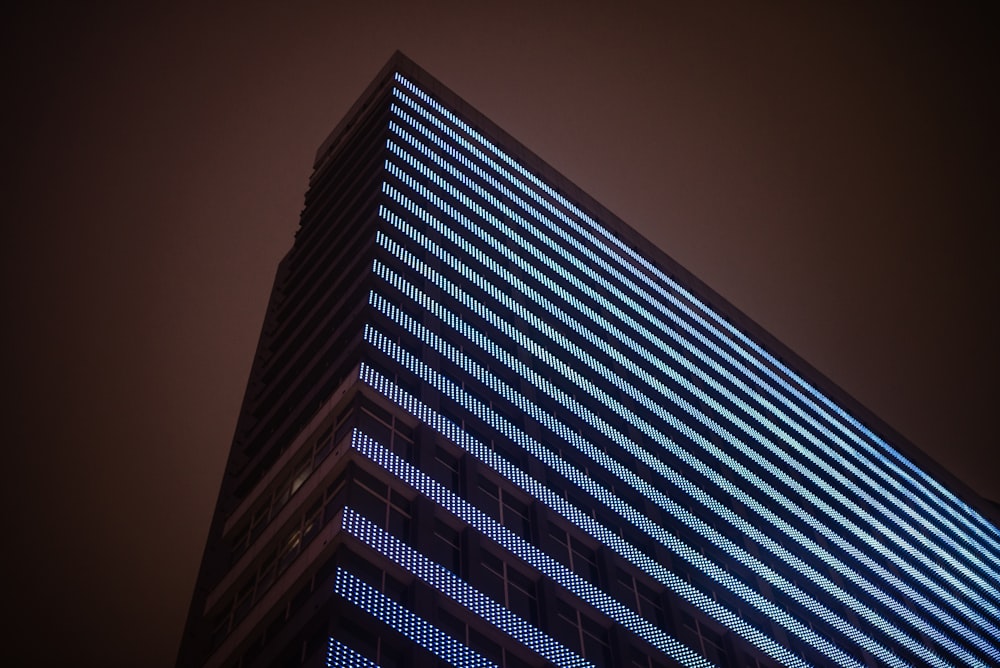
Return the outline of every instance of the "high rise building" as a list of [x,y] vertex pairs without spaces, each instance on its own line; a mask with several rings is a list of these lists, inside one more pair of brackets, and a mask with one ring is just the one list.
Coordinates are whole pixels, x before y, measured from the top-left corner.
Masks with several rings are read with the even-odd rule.
[[662,253],[410,61],[397,53],[319,150],[294,245],[279,267],[212,525],[178,661],[181,666],[628,666],[1000,666],[1000,536],[989,506]]

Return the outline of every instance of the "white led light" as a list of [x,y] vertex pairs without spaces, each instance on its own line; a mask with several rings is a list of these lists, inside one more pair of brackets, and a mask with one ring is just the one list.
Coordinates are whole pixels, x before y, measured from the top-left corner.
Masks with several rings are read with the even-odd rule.
[[[667,420],[772,498],[779,500],[793,515],[801,518],[826,537],[877,573],[903,593],[934,613],[948,626],[988,654],[995,655],[996,649],[892,574],[862,551],[852,545],[766,483],[753,476],[730,457],[692,430],[682,421],[665,414],[661,406],[627,384],[585,352],[569,343],[532,313],[477,274],[471,271],[450,254],[397,217],[383,211],[384,217],[443,260],[451,268],[495,298],[501,303],[574,354],[585,364]],[[426,276],[505,333],[545,360],[548,354],[543,348],[525,341],[508,322],[485,309],[484,305],[465,294],[455,286],[382,235],[378,242]],[[982,621],[987,630],[991,624],[969,608],[964,601],[958,600],[929,580],[905,561],[899,561],[899,565],[941,594],[951,597],[955,606],[971,615],[975,621]],[[919,630],[937,639],[947,649],[966,659],[975,662],[975,658],[929,624],[918,624]],[[649,425],[604,394],[598,399],[611,406],[649,433]],[[440,228],[439,222],[404,198],[402,203],[427,225]],[[778,470],[777,474],[790,482],[802,495],[824,508],[823,502]],[[610,353],[623,366],[635,365],[612,349]],[[646,379],[650,385],[668,394],[670,390],[654,379]],[[891,602],[891,608],[901,612],[904,608],[897,602]],[[869,536],[869,546],[879,549],[877,540]],[[913,615],[904,612],[906,620],[913,624]],[[389,194],[399,195],[389,186],[385,186]],[[593,392],[593,387],[584,385],[587,392]],[[570,377],[573,382],[580,383],[579,377]],[[744,494],[736,494],[737,498],[744,498]],[[658,440],[665,438],[657,433]],[[778,527],[786,530],[779,522]]]
[[[665,357],[686,370],[681,382],[684,387],[748,432],[751,437],[769,445],[768,441],[692,383],[686,381],[685,376],[697,377],[728,402],[765,427],[791,449],[791,454],[770,446],[772,452],[815,482],[821,482],[820,489],[834,490],[833,483],[853,496],[848,501],[839,493],[831,499],[856,516],[860,508],[871,507],[871,511],[860,513],[861,522],[874,523],[873,530],[878,534],[885,533],[886,522],[900,525],[899,535],[911,537],[988,591],[1000,574],[975,551],[970,551],[928,521],[924,514],[910,514],[945,546],[940,546],[923,530],[914,530],[892,508],[909,508],[908,503],[893,494],[868,473],[830,448],[828,444],[755,391],[755,383],[744,382],[624,293],[613,283],[576,261],[577,275],[555,262],[555,256],[572,259],[561,246],[531,224],[530,220],[544,218],[542,213],[525,204],[528,218],[523,217],[393,121],[389,128],[448,175],[447,180],[389,140],[389,150],[499,232],[502,242],[490,236],[452,208],[442,199],[390,162],[385,163],[387,170],[451,218],[488,243],[495,251],[544,284],[552,284],[544,278],[554,272],[582,293],[608,310],[659,351],[653,353],[556,285],[554,291],[571,306],[581,311],[585,321],[596,323],[608,333],[607,338],[624,343],[644,360],[662,371]],[[532,234],[548,247],[547,251],[539,250],[504,222],[451,184],[459,183]],[[661,330],[684,349],[684,354],[676,351],[643,325],[593,289],[590,284],[597,285]],[[849,446],[833,432],[813,420],[811,425],[842,448]],[[752,400],[747,404],[705,370],[710,369]],[[870,483],[874,496],[847,478],[847,473]],[[779,425],[787,426],[809,442],[810,447],[803,447]],[[400,118],[428,133],[416,120],[394,106]],[[983,571],[983,578],[954,557],[956,553]],[[526,260],[522,253],[545,266],[545,273]],[[799,458],[804,458],[819,467],[819,474]],[[693,355],[700,364],[693,363],[686,355]],[[754,405],[764,408],[762,414]]]
[[327,661],[327,668],[380,668],[377,664],[334,638],[330,636],[328,644]]
[[570,668],[580,666],[593,666],[589,662],[467,583],[446,568],[436,563],[407,545],[350,508],[344,508],[342,528],[410,573],[446,595],[454,601],[553,664]]
[[712,664],[660,629],[531,544],[390,451],[366,434],[356,430],[352,435],[352,448],[363,454],[382,468],[390,472],[429,499],[448,511],[583,600],[657,649],[684,666],[706,668]]
[[[758,356],[763,356],[779,366],[779,371],[788,373],[842,418],[876,440],[880,445],[958,506],[958,512],[947,505],[946,500],[929,493],[926,487],[918,485],[918,494],[928,495],[934,505],[928,505],[921,499],[908,493],[908,498],[936,519],[942,519],[934,506],[942,507],[949,513],[959,518],[964,529],[958,529],[959,535],[966,539],[970,538],[968,530],[985,539],[992,548],[987,550],[996,553],[998,545],[994,538],[998,530],[991,526],[977,513],[918,469],[823,396],[810,387],[727,323],[722,320],[647,261],[628,248],[554,191],[459,120],[402,77],[396,78],[419,98],[480,142],[489,151],[547,193],[547,197],[543,197],[512,175],[436,117],[401,92],[397,92],[396,96],[463,148],[557,217],[564,224],[584,237],[584,244],[580,243],[544,217],[539,219],[585,257],[588,276],[598,266],[629,282],[592,250],[599,249],[654,290],[661,299],[656,299],[640,288],[637,293],[656,309],[668,314],[666,305],[671,304],[749,361],[762,370],[784,390],[784,394],[760,378],[753,382],[783,402],[794,396],[840,429],[846,429],[845,425],[810,401],[781,377],[759,362]],[[561,202],[584,218],[590,228],[596,230],[694,304],[711,319],[752,348],[750,353],[736,345],[736,341],[720,332],[689,308],[683,301],[641,272],[636,272],[635,267],[551,204],[549,197]],[[860,440],[858,444],[877,459],[876,463],[866,459],[862,453],[850,447],[847,451],[849,456],[856,458],[862,463],[862,469],[882,470],[878,462],[885,463],[905,481],[913,482],[912,478],[889,461],[882,452],[871,448],[867,442]],[[680,318],[669,314],[683,328],[708,344],[703,336]],[[482,178],[491,179],[488,173],[473,163],[463,165]],[[886,478],[890,485],[903,490],[895,476],[891,472]],[[496,183],[495,187],[509,197],[516,198],[502,184]],[[847,429],[848,435],[855,440],[859,439],[855,433]],[[979,525],[984,525],[989,533],[984,533]],[[790,402],[792,409],[798,411],[797,406]],[[450,152],[459,153],[449,146]],[[907,505],[904,509],[912,514]]]
[[[901,490],[895,476],[914,486],[918,493],[956,518],[996,550],[1000,547],[996,539],[1000,531],[966,504],[869,430],[734,327],[723,320],[654,265],[623,243],[580,209],[546,184],[398,73],[395,79],[438,114],[481,145],[485,153],[397,89],[395,95],[491,170],[558,218],[565,225],[583,238],[583,245],[570,237],[565,240],[586,258],[589,263],[626,279],[591,249],[597,249],[656,293],[658,300],[641,288],[636,292],[656,309],[679,321],[666,310],[670,304],[775,382],[790,396],[802,402],[833,426],[847,435],[878,461],[868,462],[862,453],[852,449],[847,454],[880,471],[883,463],[890,472],[887,481]],[[537,192],[490,157],[488,151],[541,191]],[[586,224],[586,229],[553,205],[549,200],[556,200]],[[781,392],[763,382],[762,387],[780,400],[784,400]],[[915,474],[915,478],[889,460],[885,452]],[[935,509],[925,505],[922,499],[913,499],[936,517],[940,517]],[[558,234],[563,230],[543,217],[541,221]],[[798,388],[802,389],[820,402],[826,409],[808,399]],[[471,171],[482,177],[487,172],[474,166]],[[762,358],[777,369],[777,374],[762,362]],[[640,265],[647,271],[638,271],[633,263]],[[795,384],[787,382],[781,374],[787,375]],[[858,434],[874,441],[874,447]],[[628,255],[632,260],[625,260],[620,253]],[[609,248],[605,240],[619,250]],[[599,239],[590,230],[600,234]]]
[[[554,253],[573,260],[572,256],[567,255],[563,246],[554,243],[528,222],[503,204],[503,202],[492,196],[484,190],[475,185],[473,181],[435,155],[424,146],[418,142],[408,133],[403,130],[396,123],[391,123],[390,128],[416,148],[433,160],[437,158],[435,164],[449,171],[449,176],[465,185],[475,192],[486,201],[500,209],[505,215],[510,217],[526,229],[533,232],[535,236],[546,242]],[[494,186],[502,189],[502,186],[481,169],[476,167],[468,160],[462,160],[462,156],[451,147],[438,140],[437,144],[451,156],[456,159],[462,161],[463,166],[482,178],[489,181]],[[587,276],[587,280],[599,283],[603,288],[615,291],[614,285],[602,280],[600,274],[592,271],[592,267],[588,264],[586,268],[577,261],[573,263]],[[528,218],[545,221],[545,216],[540,212],[532,208],[507,190],[503,192],[521,204],[529,214]],[[433,136],[420,124],[402,111],[398,107],[394,107],[399,116],[428,136]],[[474,210],[481,209],[467,197],[461,194],[455,196],[465,205]],[[823,430],[828,438],[834,438],[839,445],[844,446],[843,442],[833,434],[814,421],[811,421],[813,425]],[[869,479],[865,470],[855,467],[851,463],[849,471],[860,476],[864,480]],[[977,559],[974,553],[961,550],[966,558]],[[896,502],[891,496],[887,499],[889,506],[883,506],[883,511]],[[922,514],[918,514],[914,517],[922,523],[927,523]],[[425,168],[422,173],[430,178],[433,173]],[[659,324],[660,328],[664,327],[663,323],[654,318],[649,321]],[[947,551],[941,554],[947,560],[951,559],[951,555]],[[510,232],[510,228],[505,226],[504,235],[507,236]],[[550,225],[555,232],[561,232],[560,228]],[[455,189],[448,185],[446,189],[453,193]],[[710,344],[710,347],[719,352],[718,347]],[[841,460],[842,465],[847,465],[846,460]],[[396,146],[390,141],[390,149]],[[564,242],[572,239],[564,236]],[[901,504],[904,508],[908,508],[908,504]],[[983,562],[979,561],[979,566],[983,568]],[[665,332],[670,333],[670,329],[666,327]],[[394,151],[399,154],[398,146]],[[995,579],[995,574],[991,574],[991,578]],[[436,183],[442,184],[439,178]],[[541,255],[543,260],[547,255]],[[836,472],[834,472],[834,481],[836,478]],[[885,494],[884,488],[880,493]]]
[[[643,370],[635,371],[636,367],[633,360],[625,358],[602,337],[592,333],[578,321],[572,319],[549,302],[516,279],[510,279],[511,283],[519,290],[547,310],[559,314],[561,320],[571,325],[574,330],[589,335],[588,340],[626,368],[634,370],[637,376],[644,380],[656,390],[660,391],[676,401],[677,395],[656,380],[650,380],[650,375]],[[906,560],[907,556],[916,556],[926,567],[937,566],[924,555],[904,542],[898,534],[878,523],[876,527],[880,533],[892,538],[901,545],[900,551],[889,553],[896,563],[916,577],[917,581],[929,587],[931,591],[940,596],[944,596],[943,600],[949,603],[948,591],[931,580],[927,573],[918,571]],[[425,223],[459,246],[486,266],[491,266],[497,274],[501,273],[492,259],[465,242],[390,185],[386,185],[385,189],[387,193],[416,215]],[[830,511],[830,507],[825,500],[808,491],[797,481],[779,471],[777,477],[791,487],[795,493],[802,494],[814,501],[820,510],[826,510],[833,519],[847,528],[846,535],[861,535],[867,542],[883,552],[887,549],[880,540],[861,530],[853,522],[838,511]],[[506,296],[507,290],[500,291],[487,281],[471,271],[427,238],[395,217],[391,222],[423,245],[431,244],[450,267],[456,268],[465,276],[485,290]],[[746,445],[729,432],[720,428],[716,422],[708,418],[690,403],[680,399],[679,404],[698,421],[711,427],[727,441],[734,444],[749,455],[753,456]],[[941,573],[948,581],[947,586],[953,587],[962,592],[969,598],[984,605],[992,611],[989,605],[963,582],[950,573],[935,568],[933,572]],[[559,334],[549,335],[564,348],[571,351],[587,365],[600,370],[603,375],[611,373],[586,352],[581,356],[578,348],[574,348]],[[540,329],[544,330],[546,325],[537,325],[538,318],[532,313],[528,316],[523,315],[528,311],[508,297],[506,305]],[[575,378],[570,379],[604,403],[615,403],[614,399],[598,395],[592,385],[588,387],[581,384],[581,380],[578,374]],[[669,368],[661,366],[660,370],[681,384],[691,386],[684,376]],[[995,633],[995,627],[972,611],[971,618],[973,622],[983,625],[988,632]],[[455,210],[449,209],[445,213],[465,226],[472,226],[471,222]],[[968,631],[958,631],[989,653],[996,651],[983,641],[968,635]],[[639,398],[640,402],[655,411],[663,409],[647,397]],[[816,489],[823,489],[828,487],[822,478],[813,476]],[[628,338],[621,333],[616,331],[610,339],[619,343]],[[636,398],[630,385],[621,385],[619,388]],[[959,611],[964,612],[971,610],[964,602],[959,602]],[[857,508],[857,503],[852,503],[838,493],[844,503],[851,507]],[[553,282],[543,275],[536,279],[553,286]],[[703,400],[718,407],[718,403],[710,398],[700,395]],[[754,431],[752,435],[760,442],[767,444],[761,436]],[[642,420],[626,411],[630,421]],[[789,468],[802,471],[801,467],[790,463]],[[539,355],[544,359],[547,354],[544,350]],[[911,594],[904,590],[903,595],[909,598]],[[619,406],[615,406],[617,411],[625,410]],[[728,413],[724,408],[719,412]],[[799,515],[800,511],[796,510],[794,514]],[[559,290],[557,285],[553,290]],[[613,383],[615,377],[611,376]]]
[[387,597],[359,578],[338,566],[335,576],[334,592],[392,628],[412,641],[457,668],[498,668],[496,664],[483,657],[459,641],[453,638],[403,606]]
[[[543,423],[659,506],[667,510],[684,523],[789,596],[812,614],[826,622],[888,665],[902,666],[906,663],[872,639],[861,633],[817,601],[792,585],[784,578],[655,489],[553,418],[539,411],[537,406],[487,372],[480,366],[460,356],[456,350],[374,293],[371,302],[401,327],[415,335],[464,370],[513,403],[515,407]],[[570,467],[562,460],[539,447],[521,434],[527,449],[633,524],[710,575],[704,560],[695,550],[670,536],[660,527],[644,518],[637,520],[641,513]],[[855,610],[886,631],[891,629],[895,638],[930,665],[945,666],[949,664],[928,650],[920,643],[884,623],[878,615],[852,599],[846,599],[855,605]],[[441,310],[426,297],[417,300],[426,311],[435,313]],[[485,338],[465,325],[463,332],[471,341],[478,342]],[[391,351],[379,346],[381,350],[405,365],[409,364],[399,357],[399,349]],[[768,606],[758,597],[742,596],[759,608]],[[983,665],[965,651],[963,657],[973,665]],[[710,507],[718,513],[723,506],[711,499]],[[621,445],[625,444],[622,435],[611,435]],[[773,617],[777,613],[773,607],[763,610]],[[730,589],[739,594],[741,589],[727,584]],[[828,593],[835,593],[833,587],[827,582]],[[779,616],[775,619],[784,624],[790,623]],[[476,414],[488,422],[490,417]],[[961,652],[961,647],[951,646]]]
[[[395,89],[386,168],[391,180],[384,183],[386,233],[378,232],[378,244],[489,324],[480,332],[377,260],[372,267],[394,292],[373,292],[371,305],[518,409],[555,433],[734,560],[744,564],[792,602],[791,615],[756,592],[757,584],[741,582],[541,445],[471,395],[447,384],[374,328],[366,327],[366,340],[552,468],[834,662],[854,666],[857,660],[797,619],[823,619],[825,628],[889,666],[914,661],[934,666],[1000,664],[1000,533],[974,511],[574,206],[399,75]],[[662,494],[657,480],[643,480],[495,376],[463,356],[395,307],[401,294],[495,358],[586,425],[648,465],[660,481],[680,489],[813,584],[820,598],[813,598],[759,559]],[[799,658],[685,582],[674,582],[638,551],[562,501],[528,490],[540,484],[499,457],[502,474],[780,662]],[[563,390],[567,382],[616,413],[664,450],[650,453]],[[554,384],[505,351],[498,335],[523,346],[564,378]],[[426,411],[415,399],[364,365],[367,381],[402,406]],[[792,541],[778,542],[727,507],[726,496],[734,499]],[[401,233],[426,250],[437,272],[393,241]],[[856,628],[825,603],[833,599],[853,612],[876,633]],[[668,463],[678,459],[709,481],[693,483]],[[458,443],[488,464],[497,456],[467,441]],[[424,420],[445,434],[448,422],[430,411]],[[484,296],[473,296],[445,276],[476,286]],[[682,434],[680,444],[667,437],[664,425]],[[593,370],[600,383],[576,371],[583,366]],[[618,401],[619,392],[633,399],[635,410]],[[744,466],[734,453],[768,467]],[[845,580],[841,586],[826,574],[832,570]],[[420,220],[422,234],[403,218]]]
[[[557,433],[613,474],[741,562],[849,638],[888,664],[899,663],[898,659],[825,608],[727,539],[606,454],[550,416],[480,367],[459,356],[455,350],[375,292],[370,299],[373,306],[402,328],[416,336],[512,403],[517,408]],[[803,575],[813,580],[823,590],[919,656],[930,665],[948,665],[919,642],[885,621],[880,613],[868,608],[717,501],[674,472],[574,401],[573,410],[624,449],[638,456],[673,484],[685,490],[738,529],[772,551]],[[546,393],[557,398],[567,407],[570,403],[565,395],[482,334],[402,279],[398,274],[378,262],[376,273],[420,306],[426,312],[434,315]],[[896,601],[876,590],[877,597],[921,632],[931,636],[970,665],[982,665],[975,657],[918,618]],[[729,491],[749,505],[761,506],[729,483]],[[620,499],[596,496],[612,508],[623,505]],[[626,512],[636,512],[626,505]]]
[[[777,660],[792,662],[788,665],[806,665],[795,655],[758,629],[746,623],[731,610],[719,604],[635,547],[516,467],[396,386],[362,362],[360,373],[361,380],[467,451],[501,475],[648,574]],[[371,326],[365,326],[365,339],[423,380],[508,437],[518,446],[539,457],[558,472],[606,502],[610,496],[608,492],[559,458],[542,445],[478,402],[441,375],[415,359]],[[861,665],[850,657],[724,570],[639,513],[626,511],[624,518],[700,569],[709,576],[808,642],[812,641],[834,656],[841,665]]]
[[[920,551],[916,550],[905,542],[905,535],[916,535],[923,543],[937,551],[937,556],[945,561],[950,562],[971,578],[973,582],[995,593],[996,589],[989,582],[993,581],[992,572],[990,579],[986,581],[970,571],[954,559],[949,551],[943,551],[934,544],[929,541],[923,533],[912,531],[904,522],[903,527],[903,534],[892,532],[885,524],[876,520],[874,520],[870,514],[863,516],[863,520],[874,522],[875,533],[880,535],[887,534],[901,545],[900,557],[905,559],[907,555],[916,555],[916,557],[931,574],[942,572],[937,563],[931,560]],[[975,591],[968,588],[968,583],[956,580],[949,572],[944,572],[943,577],[951,580],[945,585],[959,588],[969,598],[983,606],[992,614],[996,612],[996,608],[979,596]],[[676,381],[689,388],[699,399],[704,401],[730,419],[734,419],[732,413],[723,407],[715,400],[705,395],[696,387],[687,382],[685,377],[672,374]],[[466,218],[443,202],[439,197],[432,194],[426,198],[432,204],[441,208],[451,218],[459,222],[468,229],[476,229]],[[817,487],[821,490],[833,490],[825,479],[835,477],[837,471],[827,469],[827,477],[819,477],[808,468],[802,468],[799,462],[790,459],[789,464],[802,471],[820,485]],[[836,500],[840,502],[842,508],[857,511],[859,504],[856,500],[847,500],[841,493],[836,492]],[[633,346],[633,350],[662,369],[662,363],[657,356],[651,356],[644,348],[637,348]],[[735,421],[750,431],[751,436],[756,440],[768,445],[770,443],[752,428],[747,426],[745,422],[736,419]],[[605,338],[612,340],[629,342],[629,338],[618,331],[611,331],[610,336],[598,337],[599,342]],[[887,508],[875,501],[875,509],[888,515],[889,520],[899,522],[903,521],[892,513]],[[485,214],[481,208],[459,193],[454,196],[467,206]],[[494,248],[499,252],[507,254],[509,260],[512,256],[506,244],[498,244],[494,241]],[[573,278],[560,267],[556,266],[555,270],[564,279]],[[388,166],[391,172],[406,179],[406,175],[400,175],[399,169],[390,163]],[[873,497],[861,495],[861,505],[874,501]],[[751,416],[760,421],[764,417],[759,413],[749,408]],[[509,228],[503,228],[505,240],[512,238]],[[954,547],[956,544],[944,535],[944,541]],[[852,527],[848,527],[848,535],[859,533]],[[738,405],[748,410],[747,404],[738,400]],[[421,192],[428,192],[418,184],[414,187]],[[431,172],[425,170],[422,175],[431,177]],[[595,318],[591,314],[585,314],[585,318]],[[480,238],[485,238],[480,231],[476,231]],[[615,312],[620,313],[616,307],[610,306]],[[390,139],[390,150],[395,146]],[[557,285],[554,289],[558,294],[560,290]],[[450,185],[444,189],[454,191]],[[545,255],[535,253],[539,258]],[[545,283],[545,277],[538,279]],[[700,420],[704,422],[704,418],[696,416]],[[553,282],[549,281],[546,284],[551,286]],[[515,234],[513,240],[519,241]],[[784,453],[771,450],[780,455]],[[442,185],[444,182],[439,181],[437,185]],[[426,214],[422,218],[427,222]],[[524,221],[515,215],[515,219]],[[521,268],[526,269],[522,261]],[[593,272],[587,276],[593,278]],[[395,197],[399,201],[400,194]],[[600,319],[598,315],[596,319],[599,323]],[[969,557],[969,552],[963,552]],[[939,588],[936,592],[944,591]],[[479,253],[480,260],[483,254]],[[414,183],[411,178],[410,184]]]

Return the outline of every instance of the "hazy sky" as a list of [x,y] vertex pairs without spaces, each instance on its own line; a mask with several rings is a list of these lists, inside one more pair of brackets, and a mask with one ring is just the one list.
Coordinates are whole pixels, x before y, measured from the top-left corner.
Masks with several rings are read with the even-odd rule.
[[3,77],[3,368],[7,371],[8,451],[2,488],[7,593],[0,664],[164,667],[172,664],[275,268],[292,241],[315,149],[396,48],[401,50],[660,247],[980,493],[1000,500],[997,458],[998,277],[993,230],[999,220],[998,21],[963,4],[819,9],[812,3],[673,4],[613,3],[414,3],[361,10],[316,1],[276,9],[276,3],[185,3],[41,3],[8,13],[0,23]]

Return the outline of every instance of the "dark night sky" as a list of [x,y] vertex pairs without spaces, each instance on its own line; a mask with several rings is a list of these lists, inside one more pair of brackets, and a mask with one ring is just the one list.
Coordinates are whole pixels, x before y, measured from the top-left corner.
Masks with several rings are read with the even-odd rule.
[[0,20],[3,78],[3,364],[8,389],[3,495],[5,590],[0,665],[171,666],[274,271],[292,241],[315,149],[395,49],[402,50],[982,494],[1000,500],[997,459],[998,273],[992,229],[1000,219],[998,24],[995,17],[962,3],[821,9],[810,3],[703,8],[654,3],[511,4],[489,12],[470,2],[359,10],[316,1],[278,9],[271,3],[195,6],[42,2]]

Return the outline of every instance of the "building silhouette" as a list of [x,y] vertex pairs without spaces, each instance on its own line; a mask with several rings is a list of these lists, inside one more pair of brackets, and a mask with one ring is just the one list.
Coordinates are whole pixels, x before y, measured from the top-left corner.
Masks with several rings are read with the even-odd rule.
[[294,245],[278,269],[180,650],[180,666],[628,666],[1000,666],[1000,533],[984,502],[656,248],[402,55],[395,55],[320,148]]

